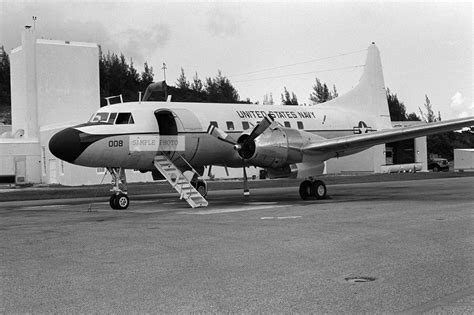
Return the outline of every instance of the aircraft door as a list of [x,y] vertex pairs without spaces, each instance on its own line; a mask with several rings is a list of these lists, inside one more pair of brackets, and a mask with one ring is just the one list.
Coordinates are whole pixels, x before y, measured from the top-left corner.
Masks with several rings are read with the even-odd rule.
[[[167,110],[159,110],[154,112],[158,125],[158,130],[161,138],[163,136],[178,136],[178,127],[175,119],[175,115],[171,111]],[[176,152],[174,151],[163,151],[163,153],[167,155],[172,160]]]
[[177,124],[178,128],[178,133],[182,133],[185,138],[185,150],[182,156],[190,163],[192,162],[197,152],[199,145],[199,137],[203,130],[202,126],[200,122],[193,112],[186,109],[175,109],[174,111]]
[[181,144],[177,145],[179,149],[174,151],[165,151],[163,152],[171,159],[179,164],[181,164],[178,158],[182,155],[190,164],[193,159],[197,151],[199,144],[199,134],[203,129],[198,119],[191,111],[184,109],[173,109],[173,111],[166,109],[155,111],[155,115],[158,125],[160,136],[176,136],[176,140]]

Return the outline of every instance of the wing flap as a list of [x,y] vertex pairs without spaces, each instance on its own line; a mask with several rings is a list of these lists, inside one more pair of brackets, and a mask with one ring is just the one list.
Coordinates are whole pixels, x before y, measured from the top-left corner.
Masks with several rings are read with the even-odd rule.
[[358,135],[354,135],[325,140],[311,143],[303,147],[302,150],[306,155],[334,152],[341,152],[368,148],[380,144],[410,139],[413,138],[460,129],[464,127],[469,127],[474,125],[474,117],[468,117],[466,118],[456,119],[408,127],[390,129],[367,133]]

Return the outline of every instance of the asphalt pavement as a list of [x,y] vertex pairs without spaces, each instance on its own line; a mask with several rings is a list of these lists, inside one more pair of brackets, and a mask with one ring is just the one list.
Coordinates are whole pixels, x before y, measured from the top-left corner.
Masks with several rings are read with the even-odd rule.
[[107,199],[63,199],[40,201],[0,202],[1,294],[0,313],[175,313],[194,312],[217,313],[404,313],[473,312],[474,281],[473,268],[473,233],[474,177],[426,180],[328,185],[329,199],[320,201],[301,201],[296,187],[280,187],[252,189],[250,198],[244,198],[240,189],[209,192],[209,207],[192,209],[172,193],[132,197],[130,208],[124,211],[110,210]]

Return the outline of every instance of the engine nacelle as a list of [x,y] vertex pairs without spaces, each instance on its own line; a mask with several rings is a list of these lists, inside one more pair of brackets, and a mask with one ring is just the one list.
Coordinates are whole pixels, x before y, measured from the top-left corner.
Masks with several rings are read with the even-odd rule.
[[238,142],[241,147],[238,154],[248,163],[256,166],[268,168],[280,168],[290,164],[302,163],[303,159],[303,155],[301,148],[306,144],[312,141],[323,140],[318,136],[302,131],[278,126],[274,128],[269,128],[253,141],[246,141],[249,136],[248,134],[244,134],[239,137]]

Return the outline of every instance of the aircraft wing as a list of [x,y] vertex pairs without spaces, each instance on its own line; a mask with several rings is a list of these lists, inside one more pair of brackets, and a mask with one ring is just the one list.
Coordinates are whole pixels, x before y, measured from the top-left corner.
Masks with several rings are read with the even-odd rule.
[[341,152],[368,148],[380,144],[399,141],[419,137],[430,135],[430,134],[446,132],[472,126],[474,125],[474,117],[466,117],[468,118],[457,119],[438,122],[408,127],[389,129],[361,134],[341,137],[314,142],[307,145],[302,148],[302,152],[309,155],[332,152]]

